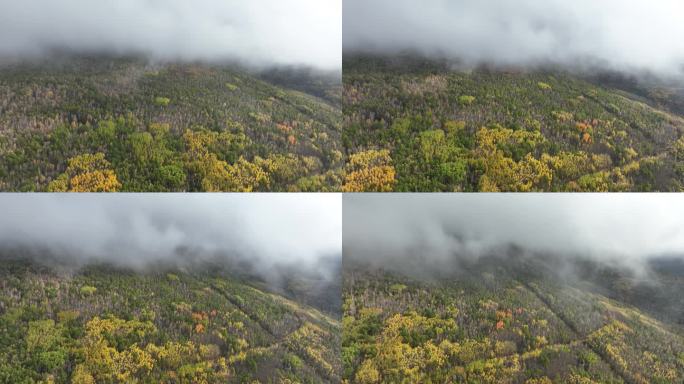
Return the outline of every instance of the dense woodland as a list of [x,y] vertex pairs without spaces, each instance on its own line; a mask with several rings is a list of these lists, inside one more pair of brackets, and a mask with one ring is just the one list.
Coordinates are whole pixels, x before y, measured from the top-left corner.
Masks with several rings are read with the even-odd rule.
[[204,273],[155,268],[156,272],[140,272],[101,265],[80,268],[48,267],[27,261],[3,260],[0,264],[0,383],[14,384],[43,383],[70,383],[77,384],[112,383],[338,383],[341,375],[339,351],[341,333],[339,321],[322,311],[270,292],[259,283],[215,273]]
[[350,262],[344,268],[344,305],[342,353],[344,382],[363,384],[388,383],[495,383],[547,384],[554,383],[587,384],[595,383],[670,384],[684,382],[684,299],[680,296],[684,285],[684,266],[680,261],[674,269],[669,261],[660,261],[645,275],[587,260],[575,260],[571,265],[542,257],[514,256],[484,258],[462,262],[448,274],[437,268],[429,279],[410,277],[399,269],[380,269]]
[[0,190],[15,191],[680,191],[684,185],[684,93],[678,88],[645,85],[615,75],[583,78],[561,70],[531,71],[478,68],[465,71],[443,63],[412,58],[347,57],[344,63],[343,90],[338,77],[297,68],[279,68],[256,73],[230,65],[152,63],[134,58],[60,57],[50,61],[3,65],[0,69]]
[[58,57],[53,60],[0,66],[0,190],[11,191],[316,191],[339,190],[343,182],[345,157],[341,143],[340,78],[293,69],[255,73],[232,66],[214,66],[198,64],[156,64],[134,58],[80,57]]
[[684,188],[684,93],[677,89],[640,86],[619,76],[579,76],[560,69],[535,70],[478,68],[465,70],[448,63],[409,57],[346,56],[343,66],[344,75],[343,114],[344,118],[343,143],[349,154],[345,190],[360,191],[679,191]]

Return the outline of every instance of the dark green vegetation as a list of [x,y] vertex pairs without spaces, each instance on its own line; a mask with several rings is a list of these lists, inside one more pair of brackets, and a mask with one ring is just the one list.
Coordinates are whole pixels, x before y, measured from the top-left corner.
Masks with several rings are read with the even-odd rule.
[[681,293],[684,288],[684,264],[675,262],[679,269],[672,268],[667,260],[655,260],[647,277],[623,269],[585,260],[577,260],[567,263],[547,258],[516,256],[513,250],[508,258],[490,257],[461,262],[454,273],[434,273],[431,280],[409,278],[400,272],[376,271],[360,265],[345,265],[342,356],[345,381],[349,383],[564,383],[579,384],[602,383],[680,383],[684,381],[684,300]]
[[212,274],[171,271],[142,273],[102,266],[85,268],[78,271],[44,267],[29,262],[3,260],[0,264],[0,383],[321,383],[339,383],[341,372],[339,356],[340,324],[331,315],[268,291],[258,282]]
[[[0,190],[15,191],[311,191],[340,190],[343,176],[344,159],[341,141],[340,85],[325,75],[294,71],[271,71],[260,76],[237,68],[194,64],[151,64],[137,59],[71,58],[48,63],[5,66],[0,68]],[[283,86],[278,86],[261,79],[269,79]]]
[[681,107],[684,103],[684,95],[675,89],[615,87],[626,82],[601,78],[586,79],[563,71],[509,71],[480,68],[470,71],[451,70],[447,64],[414,58],[345,57],[343,83],[344,145],[349,154],[373,154],[373,160],[362,166],[367,175],[348,189],[414,191],[678,191],[684,189],[684,120]]

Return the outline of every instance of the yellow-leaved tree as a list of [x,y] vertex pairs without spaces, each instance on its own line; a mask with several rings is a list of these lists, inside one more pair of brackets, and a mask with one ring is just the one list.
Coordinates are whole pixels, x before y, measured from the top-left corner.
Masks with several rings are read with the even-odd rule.
[[[546,163],[535,158],[532,153],[536,146],[545,140],[538,131],[533,132],[495,127],[493,128],[482,128],[476,133],[477,146],[474,150],[475,155],[480,161],[484,173],[480,178],[478,187],[480,191],[487,192],[510,191],[524,192],[545,190],[550,187],[553,175],[552,171]],[[517,162],[512,156],[521,157]]]
[[347,164],[345,182],[342,188],[344,192],[388,192],[392,191],[395,183],[395,172],[390,155],[389,150],[370,150],[351,155]]
[[[138,382],[140,377],[144,377],[151,372],[155,364],[155,360],[149,351],[141,348],[139,344],[147,335],[157,330],[151,322],[141,322],[136,320],[128,321],[116,318],[101,319],[96,316],[86,324],[86,333],[82,340],[83,362],[75,367],[73,382],[87,383],[92,382]],[[119,344],[119,349],[111,343]]]
[[257,158],[254,164],[241,156],[232,164],[218,158],[211,150],[214,146],[223,147],[231,145],[231,139],[215,132],[205,131],[195,131],[187,130],[183,136],[184,142],[187,149],[184,161],[189,174],[191,189],[213,192],[223,191],[250,192],[261,189],[269,183],[269,176],[265,170],[257,165],[260,159]]
[[67,170],[59,176],[48,185],[49,192],[116,192],[122,187],[110,163],[105,158],[104,153],[97,153],[95,154],[85,154],[74,157],[69,160]]

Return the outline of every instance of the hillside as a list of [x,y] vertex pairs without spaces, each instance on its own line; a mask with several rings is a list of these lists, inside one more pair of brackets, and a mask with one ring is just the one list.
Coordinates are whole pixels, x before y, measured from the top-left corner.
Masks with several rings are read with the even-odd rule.
[[337,103],[340,93],[339,84],[327,74],[293,70],[252,72],[233,65],[164,64],[133,58],[85,57],[58,57],[42,62],[4,64],[0,69],[0,190],[15,191],[298,191],[339,189],[344,160],[340,141],[341,113]]
[[332,317],[314,308],[266,290],[263,283],[217,273],[198,273],[168,269],[161,272],[141,272],[104,266],[94,266],[75,269],[43,266],[26,261],[4,260],[0,263],[0,383],[159,383],[338,383],[341,372],[339,360],[340,323]]
[[436,383],[664,383],[680,383],[684,378],[684,303],[679,292],[684,288],[684,269],[661,268],[669,262],[657,259],[647,277],[623,269],[586,260],[563,261],[543,256],[523,256],[514,252],[506,257],[493,256],[456,262],[453,273],[437,267],[425,278],[410,277],[398,269],[374,269],[362,264],[351,263],[345,264],[343,338],[342,356],[345,381],[349,383],[386,383],[409,382]]
[[348,174],[347,190],[404,191],[680,191],[684,186],[684,117],[680,113],[682,100],[673,89],[630,85],[628,81],[602,76],[582,76],[558,69],[536,70],[490,68],[460,69],[449,63],[402,56],[395,58],[355,56],[345,58],[343,83],[344,145],[350,157],[348,172],[357,172],[356,178]]

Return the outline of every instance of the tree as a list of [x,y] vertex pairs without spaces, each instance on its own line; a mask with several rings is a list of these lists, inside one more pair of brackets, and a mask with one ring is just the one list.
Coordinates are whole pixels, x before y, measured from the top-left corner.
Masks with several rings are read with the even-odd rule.
[[105,158],[104,153],[97,153],[95,154],[85,154],[74,157],[70,159],[66,171],[49,184],[48,189],[51,192],[116,192],[121,188],[121,184],[118,180],[114,170],[111,169],[111,165]]
[[293,154],[288,154],[284,155],[278,154],[271,154],[265,159],[259,158],[255,158],[255,164],[264,170],[268,176],[269,185],[269,189],[274,189],[281,185],[289,185],[295,182],[302,177],[311,172],[321,168],[321,164],[319,160],[313,157],[299,157]]
[[[138,345],[148,334],[156,331],[154,325],[148,322],[122,320],[115,317],[104,319],[95,317],[86,324],[86,333],[82,341],[84,360],[83,365],[76,370],[80,375],[79,379],[86,383],[92,377],[97,382],[137,382],[139,377],[143,377],[152,371],[155,361],[149,351],[143,349]],[[114,342],[114,346],[109,344]]]
[[28,332],[26,337],[27,349],[33,358],[38,371],[52,373],[63,368],[68,358],[68,352],[64,347],[66,340],[62,333],[62,329],[56,325],[52,319],[42,320],[29,322]]
[[[474,152],[477,158],[480,158],[484,174],[479,181],[479,191],[493,192],[498,191],[516,191],[523,192],[549,189],[553,174],[547,163],[536,159],[531,152],[544,139],[539,132],[516,131],[499,127],[494,128],[481,128],[477,134],[477,146]],[[522,157],[518,162],[512,157]]]
[[220,161],[211,154],[205,158],[206,173],[203,178],[201,184],[204,191],[213,192],[223,191],[246,192],[251,192],[259,189],[263,186],[267,185],[269,180],[268,175],[264,170],[257,165],[248,161],[241,156],[235,164],[230,165],[223,161]]
[[380,382],[381,378],[380,373],[375,366],[372,360],[365,360],[357,372],[355,376],[355,380],[360,384],[375,384]]
[[474,96],[466,95],[462,95],[458,97],[458,103],[463,106],[466,106],[472,104],[475,100],[476,99]]
[[435,161],[440,163],[445,161],[449,158],[450,152],[450,148],[446,142],[446,136],[443,130],[428,130],[420,133],[419,140],[421,153],[422,157],[425,162],[431,162]]
[[161,106],[164,107],[168,106],[171,100],[169,98],[165,97],[155,97],[154,101],[157,106]]
[[351,155],[346,170],[347,172],[342,190],[346,192],[387,192],[392,191],[395,181],[395,172],[390,155],[389,150],[370,150]]
[[81,295],[85,297],[90,296],[92,296],[97,290],[97,288],[92,286],[90,286],[84,285],[86,286],[82,286],[80,290]]
[[185,159],[185,165],[189,172],[191,190],[200,190],[214,192],[223,191],[250,192],[262,189],[269,185],[269,174],[259,165],[264,159],[256,158],[254,164],[240,155],[233,164],[219,158],[217,153],[224,153],[233,151],[239,152],[244,148],[246,137],[241,133],[234,134],[227,132],[220,133],[204,130],[195,131],[187,130],[183,136],[186,149]]
[[94,384],[96,383],[95,379],[86,369],[83,364],[76,365],[76,367],[72,376],[71,381],[72,384]]

